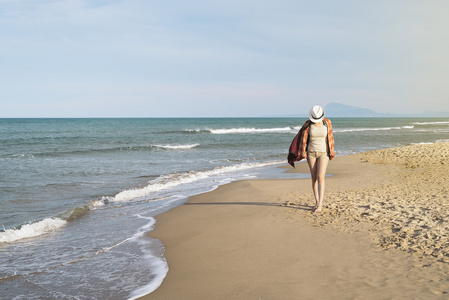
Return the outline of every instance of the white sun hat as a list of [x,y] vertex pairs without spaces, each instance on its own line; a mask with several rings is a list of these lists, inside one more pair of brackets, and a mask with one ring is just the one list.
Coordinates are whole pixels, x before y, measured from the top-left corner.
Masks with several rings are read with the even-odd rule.
[[324,108],[318,105],[315,105],[309,112],[309,118],[313,123],[317,123],[322,121],[324,117],[324,112],[325,114]]

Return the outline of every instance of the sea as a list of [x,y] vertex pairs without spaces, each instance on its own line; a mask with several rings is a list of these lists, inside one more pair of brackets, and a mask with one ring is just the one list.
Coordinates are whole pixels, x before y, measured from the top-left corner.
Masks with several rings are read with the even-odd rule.
[[[156,290],[163,281],[171,264],[164,259],[164,244],[148,235],[157,225],[156,216],[184,203],[190,196],[213,190],[219,186],[237,180],[256,180],[260,178],[307,178],[308,174],[285,175],[280,167],[285,165],[290,143],[306,119],[302,118],[159,118],[118,119],[0,119],[0,299],[135,299]],[[340,156],[382,148],[449,141],[449,118],[331,118],[333,123],[336,155]]]

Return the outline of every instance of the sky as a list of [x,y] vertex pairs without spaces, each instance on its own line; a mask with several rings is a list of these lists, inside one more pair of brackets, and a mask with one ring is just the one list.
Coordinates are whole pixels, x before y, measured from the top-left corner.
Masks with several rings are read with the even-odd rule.
[[253,117],[303,114],[316,104],[324,106],[332,102],[366,108],[385,113],[419,113],[425,111],[449,111],[449,0],[307,0],[189,0],[90,0],[0,0],[0,117]]

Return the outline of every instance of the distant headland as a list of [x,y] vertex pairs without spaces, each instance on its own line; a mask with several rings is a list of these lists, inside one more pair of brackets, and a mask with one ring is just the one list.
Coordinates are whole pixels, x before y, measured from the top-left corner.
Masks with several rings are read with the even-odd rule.
[[[449,117],[449,112],[429,111],[417,114],[402,114],[380,113],[370,109],[362,108],[333,102],[324,107],[327,117],[362,117],[366,118],[373,117]],[[307,117],[307,114],[298,114],[296,115],[290,115],[287,117]]]

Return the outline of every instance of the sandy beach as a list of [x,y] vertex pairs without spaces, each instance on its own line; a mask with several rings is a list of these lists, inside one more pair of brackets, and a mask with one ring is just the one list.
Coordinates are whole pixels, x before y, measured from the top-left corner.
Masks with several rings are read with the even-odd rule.
[[[329,164],[324,207],[322,213],[312,213],[313,199],[310,179],[256,180],[239,181],[220,187],[214,191],[193,197],[186,203],[157,217],[157,226],[150,236],[161,240],[166,249],[165,255],[170,269],[162,285],[155,291],[141,299],[447,299],[449,295],[449,225],[446,221],[449,211],[448,187],[449,177],[449,142],[379,150],[335,158]],[[309,173],[306,163],[299,163],[294,170],[286,165],[286,172]]]

